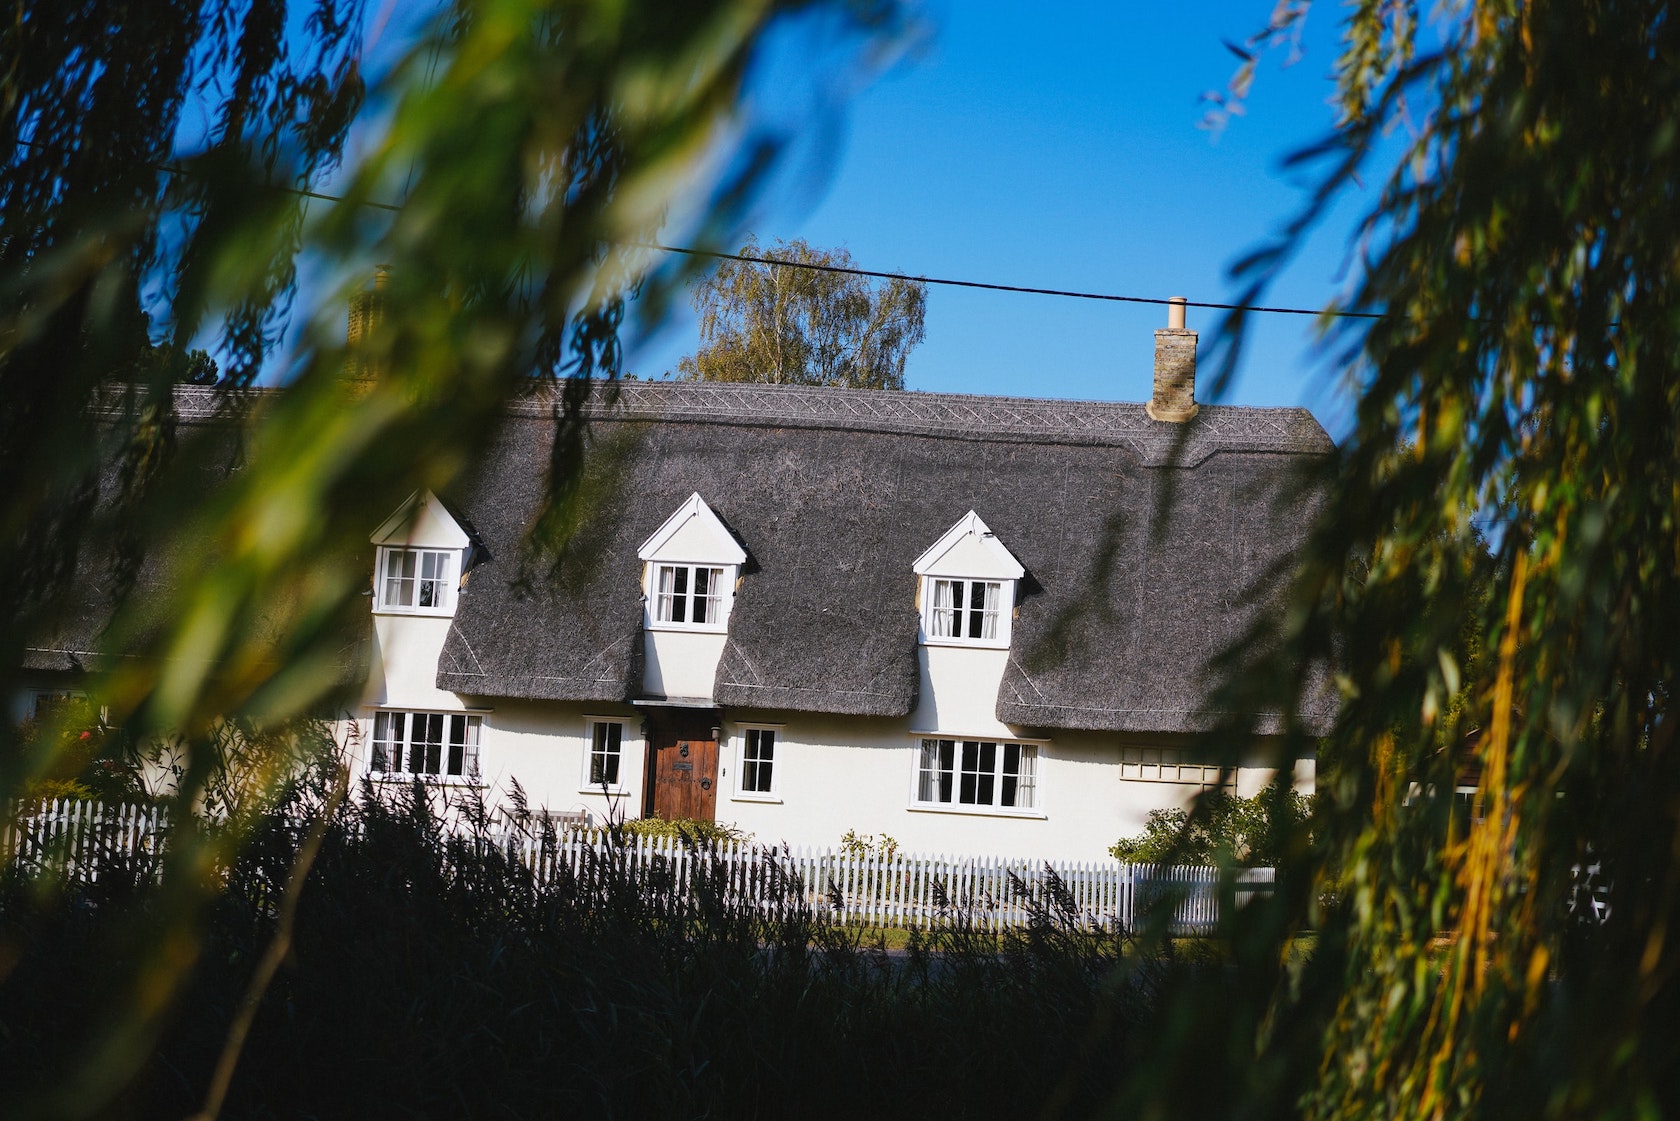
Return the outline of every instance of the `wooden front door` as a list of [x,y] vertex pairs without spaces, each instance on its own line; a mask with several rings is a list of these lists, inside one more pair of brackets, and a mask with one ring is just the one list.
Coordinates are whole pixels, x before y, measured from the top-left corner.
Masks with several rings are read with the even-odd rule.
[[661,713],[649,718],[647,816],[670,820],[687,819],[711,821],[715,819],[718,747],[712,732],[713,720],[711,714]]

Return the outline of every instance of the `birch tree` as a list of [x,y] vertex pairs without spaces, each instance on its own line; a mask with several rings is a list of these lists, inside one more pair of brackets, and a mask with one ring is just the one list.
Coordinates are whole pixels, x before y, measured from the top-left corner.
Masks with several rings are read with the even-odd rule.
[[863,389],[902,389],[907,356],[925,337],[926,285],[895,278],[881,284],[841,271],[858,267],[845,249],[823,250],[798,239],[763,249],[750,239],[739,255],[789,263],[782,265],[728,259],[693,284],[692,301],[700,317],[701,348],[678,364],[682,376],[695,380],[810,385]]

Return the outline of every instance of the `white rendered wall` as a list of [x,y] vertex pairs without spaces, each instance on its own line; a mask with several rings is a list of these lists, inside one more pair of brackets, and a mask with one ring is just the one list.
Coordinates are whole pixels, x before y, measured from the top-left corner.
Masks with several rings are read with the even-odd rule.
[[692,632],[669,630],[644,630],[644,693],[649,696],[691,698],[709,701],[712,697],[717,667],[728,635],[722,633]]
[[[481,776],[493,798],[504,801],[516,777],[531,807],[556,811],[588,810],[592,821],[601,822],[614,813],[626,820],[642,816],[641,797],[644,786],[645,742],[640,733],[641,714],[629,705],[534,702],[497,699],[483,702],[494,707],[486,714],[480,749]],[[624,726],[618,789],[608,792],[588,787],[588,718],[619,720]]]
[[438,661],[452,620],[448,617],[382,613],[373,615],[373,645],[365,703],[405,708],[460,711],[465,706],[457,694],[438,689],[435,685]]
[[917,706],[911,717],[907,730],[974,736],[993,736],[1003,739],[1015,738],[1021,733],[996,719],[997,698],[1009,655],[1009,650],[924,645],[919,648],[920,676]]

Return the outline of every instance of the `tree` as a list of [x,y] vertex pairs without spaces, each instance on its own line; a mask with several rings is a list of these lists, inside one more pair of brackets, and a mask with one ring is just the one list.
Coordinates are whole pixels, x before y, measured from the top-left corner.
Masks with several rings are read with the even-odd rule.
[[[1424,12],[1416,2],[1354,6],[1337,68],[1342,122],[1337,134],[1295,161],[1324,169],[1309,206],[1281,240],[1239,266],[1243,304],[1257,303],[1304,231],[1351,183],[1382,183],[1365,228],[1363,278],[1340,310],[1377,317],[1326,321],[1359,401],[1353,429],[1325,476],[1326,495],[1291,603],[1233,664],[1221,709],[1252,711],[1299,702],[1314,660],[1336,663],[1342,708],[1326,749],[1336,758],[1308,843],[1270,908],[1244,917],[1236,953],[1246,970],[1199,1009],[1220,1027],[1181,1033],[1162,1050],[1159,1078],[1134,1092],[1237,1115],[1322,1118],[1664,1116],[1680,1107],[1680,762],[1673,705],[1680,682],[1680,440],[1680,273],[1674,266],[1680,235],[1680,33],[1671,6],[1653,0],[1473,1]],[[1315,955],[1296,977],[1282,976],[1283,946],[1312,919],[1315,885],[1335,875],[1347,889],[1322,919]],[[1450,793],[1463,762],[1479,775],[1475,813],[1454,824]],[[1308,5],[1286,4],[1247,52],[1290,37]],[[1239,1056],[1225,1079],[1173,1080],[1212,1053]],[[1391,171],[1371,168],[1399,124],[1405,151]],[[1608,885],[1607,917],[1582,904],[1589,875]],[[1237,311],[1225,325],[1226,361],[1234,361],[1247,316]],[[1466,624],[1485,641],[1471,662],[1453,655]],[[1445,734],[1453,696],[1470,699],[1457,735]],[[1226,728],[1220,742],[1235,756],[1245,730]]]
[[[703,229],[731,231],[779,149],[741,111],[743,79],[769,30],[814,8],[862,60],[906,27],[897,0],[450,0],[430,6],[392,64],[365,61],[361,0],[318,0],[300,14],[281,0],[19,5],[0,36],[0,479],[0,685],[13,686],[27,644],[75,610],[72,583],[109,593],[88,690],[135,742],[176,735],[184,750],[179,805],[193,806],[217,768],[216,731],[234,719],[273,729],[329,708],[341,690],[342,630],[356,618],[366,530],[418,488],[443,489],[472,463],[509,398],[545,390],[558,424],[546,485],[557,510],[572,498],[586,442],[578,411],[592,377],[616,375],[625,292],[640,283],[653,302],[678,276],[638,256],[677,194],[699,201]],[[149,926],[132,932],[136,993],[117,993],[53,1109],[66,1115],[99,1112],[142,1061],[194,956],[195,926],[217,857],[185,827],[168,848],[173,868]],[[214,448],[174,440],[171,360],[137,364],[136,309],[166,311],[163,345],[179,355],[201,334],[216,337],[227,389],[250,385],[294,328],[285,395],[254,411],[224,393],[226,425],[238,428],[236,473],[211,471]],[[390,270],[378,326],[360,344],[380,376],[344,379],[347,298],[379,264]],[[51,753],[19,751],[15,731],[0,725],[0,803],[53,768]],[[326,282],[308,305],[297,299],[302,261]],[[145,562],[155,570],[143,596],[130,594]],[[697,184],[696,164],[724,169]],[[556,514],[541,529],[576,523]],[[348,156],[352,128],[366,137]]]
[[813,385],[866,389],[902,389],[908,353],[925,338],[926,286],[922,282],[894,279],[879,288],[864,278],[838,270],[857,268],[846,249],[822,250],[798,239],[763,250],[749,239],[739,256],[817,267],[793,267],[724,259],[713,273],[694,282],[692,300],[700,317],[701,349],[680,361],[679,369],[686,378],[707,381]]

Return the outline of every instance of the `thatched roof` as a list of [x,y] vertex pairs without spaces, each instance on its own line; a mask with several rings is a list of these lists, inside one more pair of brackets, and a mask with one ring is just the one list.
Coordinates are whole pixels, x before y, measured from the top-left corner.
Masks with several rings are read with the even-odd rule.
[[[1303,462],[1332,450],[1322,427],[1304,410],[1205,406],[1188,426],[1156,423],[1137,405],[769,386],[627,383],[612,406],[599,395],[590,408],[591,440],[582,526],[557,556],[537,556],[525,544],[540,504],[553,430],[551,404],[538,399],[515,406],[472,482],[448,499],[471,521],[483,546],[467,579],[438,670],[438,687],[480,697],[623,702],[641,694],[640,544],[697,491],[738,537],[749,554],[713,692],[718,704],[763,709],[902,717],[914,709],[918,682],[914,559],[969,510],[975,509],[1027,571],[997,714],[1012,725],[1150,732],[1186,732],[1205,722],[1203,666],[1256,618],[1265,598],[1255,582],[1288,558],[1304,531],[1312,503],[1293,485]],[[1164,488],[1175,494],[1166,526],[1154,525]]]

